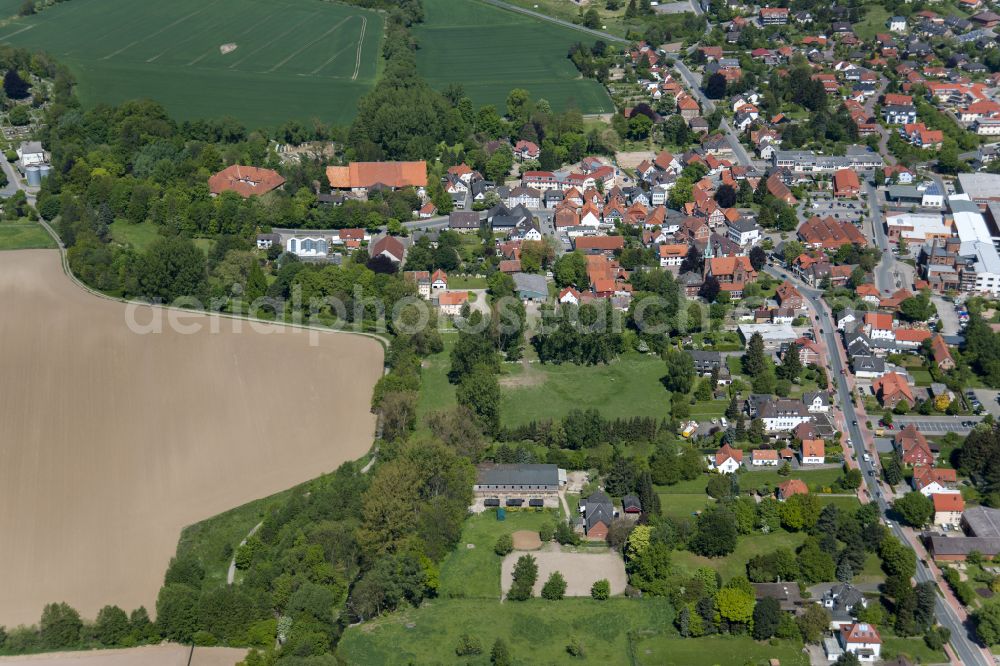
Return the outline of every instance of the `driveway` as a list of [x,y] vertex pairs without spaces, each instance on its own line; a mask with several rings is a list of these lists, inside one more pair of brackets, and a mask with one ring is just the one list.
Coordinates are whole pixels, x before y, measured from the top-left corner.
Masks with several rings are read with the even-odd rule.
[[[540,595],[541,589],[551,573],[557,571],[561,573],[567,582],[566,596],[588,597],[592,586],[597,580],[608,579],[612,595],[620,595],[624,593],[627,581],[624,563],[618,553],[610,550],[595,552],[564,552],[559,545],[552,543],[543,547],[542,551],[531,553],[538,565],[538,577],[533,589],[536,596]],[[513,570],[517,560],[524,553],[511,553],[502,561],[502,591],[505,596],[512,583]],[[594,549],[584,547],[585,551]]]
[[976,396],[982,404],[985,410],[997,419],[1000,419],[1000,403],[997,402],[997,398],[1000,393],[1000,391],[989,389],[973,389]]
[[960,324],[956,310],[954,305],[940,296],[931,296],[932,302],[935,306],[942,323],[942,333],[947,336],[959,334],[960,330]]

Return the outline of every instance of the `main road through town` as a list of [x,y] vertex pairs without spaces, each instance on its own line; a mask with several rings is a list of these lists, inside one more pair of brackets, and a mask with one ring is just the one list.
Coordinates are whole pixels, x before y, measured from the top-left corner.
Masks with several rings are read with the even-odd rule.
[[[846,427],[869,495],[876,502],[883,517],[890,526],[891,532],[905,544],[908,540],[897,523],[889,521],[886,515],[890,507],[879,489],[877,468],[863,456],[867,453],[846,376],[847,369],[843,367],[836,335],[836,328],[829,311],[822,299],[822,292],[807,287],[804,283],[796,281],[796,287],[809,300],[818,316],[820,332],[826,342],[832,375],[844,414]],[[964,626],[952,607],[938,596],[935,606],[935,616],[939,624],[949,629],[951,633],[951,644],[956,654],[965,666],[992,664],[992,660],[986,658],[983,650],[971,639],[969,627]],[[918,559],[916,577],[917,582],[934,581],[934,577],[922,562]],[[780,279],[790,276],[783,271],[767,266],[766,272]],[[869,475],[869,470],[874,471],[873,475]]]

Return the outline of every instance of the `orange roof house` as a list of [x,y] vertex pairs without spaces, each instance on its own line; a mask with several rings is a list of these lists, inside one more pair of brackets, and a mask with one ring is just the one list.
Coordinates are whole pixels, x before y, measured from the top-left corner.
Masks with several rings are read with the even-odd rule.
[[828,249],[837,249],[843,245],[851,243],[862,246],[868,241],[854,225],[846,221],[837,220],[830,216],[823,218],[814,216],[799,226],[798,235],[803,242],[812,246]]
[[956,364],[946,343],[940,334],[932,337],[931,348],[931,352],[935,363],[942,371],[948,371],[955,368]]
[[905,402],[909,408],[913,408],[915,401],[911,389],[903,376],[895,372],[889,372],[877,379],[871,384],[881,404],[887,408],[893,409],[901,402]]
[[757,274],[747,256],[734,256],[730,257],[714,257],[705,262],[705,276],[713,276],[719,281],[721,290],[730,292],[738,298],[741,294],[746,284],[756,280]]
[[793,284],[786,279],[782,284],[777,287],[775,291],[775,295],[780,306],[795,309],[799,309],[805,306],[803,297]]
[[779,500],[783,501],[795,495],[801,494],[805,495],[809,493],[807,485],[801,479],[791,479],[777,486],[777,495]]
[[934,520],[935,524],[942,525],[948,524],[953,525],[958,525],[961,519],[961,515],[965,508],[965,503],[961,493],[936,493],[931,495],[935,513]]
[[283,185],[286,180],[277,172],[270,169],[238,165],[232,165],[209,177],[208,184],[212,195],[217,195],[224,191],[232,191],[244,198],[269,192]]
[[426,162],[418,161],[410,162],[352,162],[346,166],[327,166],[326,173],[331,188],[338,189],[367,190],[376,185],[381,185],[394,189],[409,187],[427,187],[427,171]]
[[913,425],[907,425],[898,432],[895,438],[894,444],[901,457],[902,462],[907,465],[932,465],[934,460],[933,453],[927,440]]
[[802,456],[803,460],[815,458],[825,458],[825,445],[823,440],[819,439],[808,439],[802,441]]
[[842,197],[853,197],[858,195],[860,191],[860,183],[856,172],[851,169],[844,168],[835,172],[834,177],[834,190],[835,196]]
[[912,483],[915,490],[921,490],[933,483],[947,487],[957,483],[957,473],[955,469],[937,468],[927,465],[918,465],[913,466],[913,472]]
[[715,454],[715,466],[718,468],[723,466],[726,461],[731,459],[738,464],[741,464],[743,459],[743,451],[732,447],[727,443],[722,446]]

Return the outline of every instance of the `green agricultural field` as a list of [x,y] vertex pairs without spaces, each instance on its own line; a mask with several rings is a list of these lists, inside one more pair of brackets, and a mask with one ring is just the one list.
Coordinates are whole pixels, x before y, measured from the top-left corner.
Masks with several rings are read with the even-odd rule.
[[[354,116],[358,99],[374,84],[378,65],[383,19],[379,14],[354,7],[312,0],[179,0],[163,3],[126,0],[73,0],[48,8],[34,16],[16,19],[0,29],[0,43],[45,50],[69,66],[79,81],[78,93],[85,104],[116,103],[135,98],[152,98],[162,103],[174,117],[182,119],[234,117],[252,127],[278,125],[289,119],[345,124]],[[234,44],[232,52],[222,53],[223,45]],[[0,10],[8,7],[0,0]]]
[[0,250],[41,249],[56,248],[56,243],[40,224],[26,220],[0,222]]
[[472,0],[424,0],[425,22],[413,27],[420,46],[416,59],[420,72],[435,88],[442,89],[452,83],[460,83],[476,105],[493,104],[503,113],[507,95],[512,88],[525,88],[534,99],[544,98],[557,110],[576,108],[585,113],[609,113],[615,110],[604,88],[595,80],[583,79],[567,57],[569,47],[576,42],[594,41],[578,31]]
[[[459,544],[447,557],[441,565],[439,595],[443,598],[482,598],[499,600],[501,592],[501,557],[495,553],[494,546],[499,536],[521,530],[537,531],[545,522],[553,525],[561,519],[561,513],[553,510],[541,511],[525,510],[521,511],[507,511],[505,521],[497,521],[495,510],[467,518]],[[473,544],[475,548],[468,548],[466,544]]]
[[[660,598],[631,599],[615,598],[600,602],[587,598],[568,598],[560,601],[534,599],[524,602],[504,602],[476,599],[438,599],[427,601],[418,610],[411,607],[347,629],[338,647],[338,654],[346,663],[358,665],[404,664],[489,664],[489,651],[496,638],[503,637],[507,642],[515,664],[630,664],[631,642],[629,634],[653,637],[664,635],[676,636],[673,626],[673,610],[667,600]],[[483,653],[475,657],[457,657],[454,650],[462,634],[474,635],[482,643]],[[585,650],[582,658],[570,658],[565,649],[572,639],[581,641]],[[702,639],[690,639],[694,651]]]

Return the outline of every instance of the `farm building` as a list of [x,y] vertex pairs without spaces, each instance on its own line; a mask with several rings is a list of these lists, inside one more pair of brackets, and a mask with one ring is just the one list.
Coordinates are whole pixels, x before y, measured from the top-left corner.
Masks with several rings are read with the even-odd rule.
[[476,466],[477,476],[473,489],[474,495],[473,511],[481,511],[486,508],[504,506],[516,507],[525,506],[535,506],[553,508],[559,508],[558,492],[560,485],[560,471],[556,465],[548,464],[490,464],[484,463]]
[[327,166],[326,173],[331,189],[342,190],[350,190],[356,194],[367,195],[368,191],[377,187],[394,190],[408,187],[425,188],[427,184],[426,162],[421,161],[412,162],[352,162],[345,166]]

